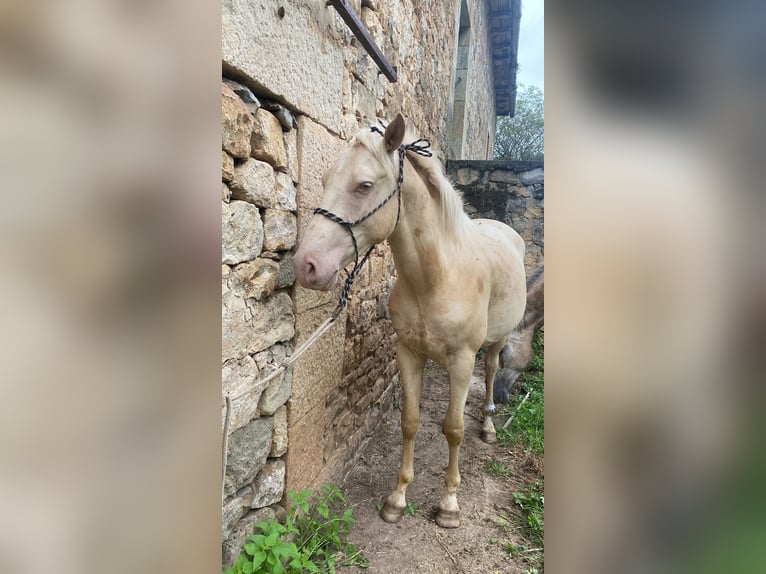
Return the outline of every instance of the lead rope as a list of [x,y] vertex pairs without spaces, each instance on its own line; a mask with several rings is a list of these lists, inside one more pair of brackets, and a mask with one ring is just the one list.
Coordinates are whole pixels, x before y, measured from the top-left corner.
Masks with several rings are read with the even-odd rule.
[[[410,151],[424,157],[432,157],[432,153],[429,149],[430,141],[426,138],[420,138],[406,145],[402,144],[398,147],[399,165],[397,184],[394,190],[379,204],[372,210],[353,222],[349,222],[330,212],[321,208],[315,209],[314,213],[322,215],[341,225],[351,236],[355,254],[355,263],[351,272],[347,272],[347,277],[337,305],[331,316],[327,319],[288,357],[283,360],[274,371],[264,378],[256,381],[247,389],[234,396],[225,395],[225,414],[222,447],[222,503],[225,498],[225,482],[228,453],[229,430],[231,411],[231,403],[247,395],[255,389],[271,381],[293,364],[324,334],[335,321],[348,303],[351,288],[359,272],[367,261],[375,246],[370,247],[360,261],[358,257],[358,246],[352,227],[366,220],[382,208],[394,195],[398,194],[397,218],[394,230],[398,227],[401,210],[401,189],[404,173],[404,160],[406,152]],[[376,126],[371,126],[371,130],[383,136],[383,132]]]

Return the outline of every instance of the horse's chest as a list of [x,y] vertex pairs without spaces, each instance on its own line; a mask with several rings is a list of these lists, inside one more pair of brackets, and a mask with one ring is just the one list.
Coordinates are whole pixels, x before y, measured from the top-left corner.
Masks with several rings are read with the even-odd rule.
[[[481,331],[486,329],[486,321],[482,321],[469,309],[453,301],[435,297],[425,300],[398,295],[394,291],[390,300],[392,324],[400,341],[421,354],[433,358],[446,354],[463,345],[466,339],[483,338]],[[470,336],[475,331],[476,337]]]

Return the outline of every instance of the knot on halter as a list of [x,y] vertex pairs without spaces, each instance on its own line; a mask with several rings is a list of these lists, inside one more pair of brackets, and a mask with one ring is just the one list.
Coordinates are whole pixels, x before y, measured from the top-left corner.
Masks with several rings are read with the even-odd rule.
[[429,149],[431,145],[430,140],[426,138],[420,138],[408,144],[400,146],[400,150],[409,151],[413,152],[424,157],[432,157],[433,153]]
[[[400,145],[399,150],[401,155],[402,150],[407,151],[411,151],[424,157],[432,157],[432,153],[429,149],[431,145],[430,140],[426,138],[420,138],[406,145]],[[378,125],[371,125],[370,130],[384,137],[384,131],[387,126],[378,118]]]
[[[351,272],[347,272],[347,278],[338,305],[332,315],[332,320],[335,320],[347,303],[351,287],[357,275],[369,257],[375,246],[371,245],[360,262],[357,241],[352,229],[356,225],[366,220],[377,212],[398,193],[398,203],[396,223],[394,229],[398,226],[401,210],[401,189],[404,173],[404,160],[406,152],[410,151],[424,157],[432,157],[432,153],[429,149],[432,143],[426,138],[419,138],[409,144],[403,144],[398,147],[399,163],[397,185],[387,197],[367,214],[353,221],[348,221],[329,211],[322,208],[316,208],[313,213],[322,215],[342,226],[351,237],[355,255],[355,265]],[[380,127],[376,125],[370,126],[370,130],[383,136],[385,126],[379,119]]]

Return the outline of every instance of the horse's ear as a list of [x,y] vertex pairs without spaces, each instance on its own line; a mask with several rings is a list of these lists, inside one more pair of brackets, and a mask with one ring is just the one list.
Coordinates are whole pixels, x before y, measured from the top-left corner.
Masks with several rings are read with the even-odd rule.
[[398,113],[396,117],[386,128],[384,138],[386,149],[389,153],[395,150],[401,145],[404,138],[406,125],[405,124],[405,120],[402,114]]

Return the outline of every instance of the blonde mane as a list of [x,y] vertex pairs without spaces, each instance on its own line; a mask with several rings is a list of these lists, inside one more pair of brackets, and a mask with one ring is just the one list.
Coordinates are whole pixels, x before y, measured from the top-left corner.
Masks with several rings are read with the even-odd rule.
[[[457,241],[461,239],[467,231],[470,223],[470,219],[464,209],[462,194],[455,189],[445,175],[443,165],[435,156],[427,157],[408,152],[407,157],[433,200],[438,201],[444,228],[452,231],[451,237]],[[362,128],[351,141],[351,145],[360,144],[371,153],[382,164],[393,170],[397,170],[397,164],[391,155],[386,153],[380,135],[367,128]],[[417,139],[408,126],[404,141],[408,143]]]

